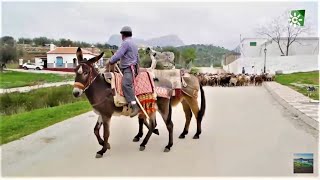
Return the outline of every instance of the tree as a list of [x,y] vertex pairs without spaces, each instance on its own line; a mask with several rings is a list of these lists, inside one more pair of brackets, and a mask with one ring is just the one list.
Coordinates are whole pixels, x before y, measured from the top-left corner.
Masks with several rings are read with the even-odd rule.
[[32,43],[32,39],[30,38],[19,38],[18,41],[19,44],[31,44]]
[[74,45],[73,44],[73,42],[69,39],[62,38],[58,41],[60,41],[60,46],[67,47]]
[[52,40],[51,40],[46,37],[36,37],[35,39],[34,37],[32,41],[36,44],[34,45],[41,46],[45,46],[43,45],[51,43]]
[[9,60],[14,60],[17,56],[16,42],[15,41],[13,37],[9,36],[5,36],[0,39],[0,60],[1,64],[0,69],[2,72],[2,64],[6,64]]
[[193,48],[185,48],[187,49],[183,49],[181,54],[181,58],[184,60],[185,64],[186,65],[188,66],[192,64],[196,57],[196,50]]
[[100,48],[104,48],[104,45],[100,43],[96,43],[95,45],[96,47],[102,49]]
[[9,36],[3,36],[1,39],[1,43],[2,47],[4,45],[14,46],[15,45],[15,41],[13,37]]
[[291,25],[288,21],[289,17],[289,12],[287,12],[272,20],[271,23],[267,23],[259,28],[257,29],[257,33],[268,38],[277,44],[282,55],[288,56],[289,52],[289,49],[292,44],[292,43],[297,42],[297,37],[305,33],[308,33],[310,28],[309,26],[304,27]]

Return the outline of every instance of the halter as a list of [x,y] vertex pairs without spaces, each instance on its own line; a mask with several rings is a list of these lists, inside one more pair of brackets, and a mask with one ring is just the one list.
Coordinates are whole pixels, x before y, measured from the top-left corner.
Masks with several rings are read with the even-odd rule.
[[84,91],[82,92],[85,92],[91,85],[99,75],[99,72],[93,79],[92,76],[92,68],[94,67],[89,66],[90,68],[89,75],[89,79],[85,85],[79,82],[75,82],[74,85],[74,87],[78,88]]

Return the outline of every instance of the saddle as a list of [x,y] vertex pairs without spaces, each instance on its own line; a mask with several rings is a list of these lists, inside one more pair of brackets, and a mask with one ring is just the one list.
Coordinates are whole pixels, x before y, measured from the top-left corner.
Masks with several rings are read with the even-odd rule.
[[189,96],[197,97],[197,91],[193,88],[190,86],[188,86],[187,82],[190,78],[191,77],[189,73],[185,72],[185,71],[180,69],[162,70],[153,69],[152,72],[154,76],[154,78],[162,78],[167,79],[172,83],[172,87],[173,91],[172,92],[172,96],[180,96],[181,94],[181,92],[183,92]]
[[[154,112],[156,110],[155,103],[155,102],[158,96],[159,97],[170,98],[171,96],[170,91],[171,93],[171,89],[164,88],[160,87],[155,87],[153,79],[150,73],[148,72],[140,72],[136,77],[134,82],[134,90],[135,94],[139,100],[139,101],[146,111],[148,113]],[[122,115],[126,115],[129,114],[131,109],[128,108],[128,104],[123,94],[122,87],[122,76],[120,73],[114,72],[105,72],[103,74],[105,81],[109,83],[110,84],[113,91],[114,102],[116,107],[123,107],[123,110]]]

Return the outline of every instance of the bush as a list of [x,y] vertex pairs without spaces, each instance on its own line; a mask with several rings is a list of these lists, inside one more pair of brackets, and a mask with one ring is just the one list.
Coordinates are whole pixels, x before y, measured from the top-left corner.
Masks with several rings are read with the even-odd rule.
[[58,105],[76,102],[82,100],[86,100],[84,95],[80,98],[73,97],[72,92],[72,85],[65,85],[65,86],[45,88],[38,89],[25,93],[7,93],[0,95],[0,115],[8,115],[15,114],[42,108],[60,106]]
[[191,74],[195,74],[199,72],[199,68],[192,67],[190,72]]

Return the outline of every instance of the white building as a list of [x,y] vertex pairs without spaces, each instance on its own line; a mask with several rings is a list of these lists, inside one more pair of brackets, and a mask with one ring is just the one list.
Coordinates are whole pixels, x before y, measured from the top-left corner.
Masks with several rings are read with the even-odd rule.
[[[282,54],[279,47],[277,43],[269,39],[263,38],[243,38],[237,48],[236,47],[235,52],[241,53],[241,58],[248,57],[259,57],[264,56],[264,50],[266,47],[267,51],[267,56],[281,56]],[[319,38],[317,37],[297,37],[295,42],[292,43],[289,48],[289,56],[296,55],[318,55],[319,51]],[[280,39],[280,44],[284,54],[286,53],[286,49],[287,37],[286,39],[285,37]]]
[[[274,72],[278,70],[281,70],[286,73],[296,72],[301,71],[305,71],[318,70],[319,39],[316,37],[297,37],[296,42],[294,42],[290,45],[289,50],[288,56],[284,56],[286,53],[286,46],[287,38],[281,38],[280,43],[281,47],[283,51],[284,55],[282,54],[278,45],[276,42],[263,38],[246,38],[242,39],[240,43],[234,51],[234,53],[238,53],[240,55],[235,58],[228,57],[231,55],[226,53],[225,60],[222,61],[223,69],[228,72],[237,73],[241,73],[242,67],[245,67],[246,72],[251,73],[254,71],[258,73],[262,71],[264,67],[264,61],[266,57],[266,72]],[[254,66],[254,70],[253,70],[252,66]]]
[[[55,47],[57,48],[51,50],[48,52],[47,53],[47,69],[57,70],[68,69],[72,69],[78,65],[77,59],[76,55],[77,47]],[[94,54],[94,53],[85,49],[82,49],[83,57],[84,58],[89,59],[98,55],[99,54]]]

